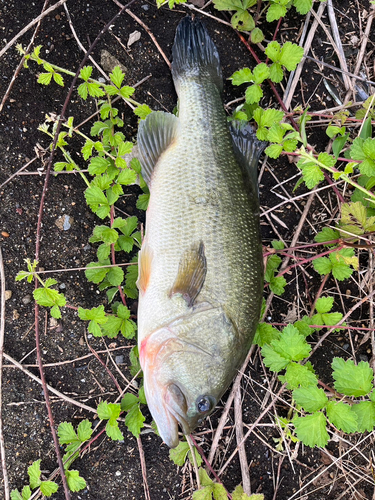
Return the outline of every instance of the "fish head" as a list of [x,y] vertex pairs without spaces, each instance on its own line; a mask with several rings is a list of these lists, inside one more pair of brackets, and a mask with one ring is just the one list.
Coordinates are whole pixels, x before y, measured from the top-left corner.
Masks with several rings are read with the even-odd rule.
[[238,352],[237,337],[234,325],[226,317],[224,313],[215,311],[207,311],[205,315],[201,313],[192,318],[182,318],[166,327],[155,331],[140,344],[140,360],[144,375],[145,394],[150,411],[157,425],[160,436],[170,448],[179,445],[178,430],[179,424],[184,434],[190,434],[214,409],[217,403],[235,375],[238,364],[235,352]]

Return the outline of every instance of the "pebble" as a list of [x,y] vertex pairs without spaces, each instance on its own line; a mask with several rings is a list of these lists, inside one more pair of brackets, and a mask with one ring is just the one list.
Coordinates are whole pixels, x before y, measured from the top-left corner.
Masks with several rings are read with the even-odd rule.
[[21,299],[23,304],[26,305],[30,303],[31,301],[31,295],[27,295]]
[[5,299],[5,300],[9,300],[10,299],[12,295],[12,291],[10,290],[5,290],[5,295],[4,293]]
[[117,365],[125,363],[124,362],[124,357],[123,355],[119,355],[115,357],[115,361]]

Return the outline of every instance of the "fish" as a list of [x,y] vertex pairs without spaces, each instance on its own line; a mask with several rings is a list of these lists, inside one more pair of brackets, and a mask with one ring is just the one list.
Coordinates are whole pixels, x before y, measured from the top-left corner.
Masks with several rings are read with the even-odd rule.
[[236,375],[248,352],[259,320],[263,287],[263,264],[259,217],[259,201],[257,181],[257,165],[265,144],[258,140],[251,127],[234,121],[229,128],[221,97],[223,81],[218,51],[201,20],[186,17],[178,25],[172,50],[172,76],[178,98],[178,115],[155,110],[139,123],[137,141],[142,175],[150,191],[144,236],[139,254],[138,346],[147,404],[163,441],[172,448],[179,444],[179,425],[185,435],[191,434],[214,409]]

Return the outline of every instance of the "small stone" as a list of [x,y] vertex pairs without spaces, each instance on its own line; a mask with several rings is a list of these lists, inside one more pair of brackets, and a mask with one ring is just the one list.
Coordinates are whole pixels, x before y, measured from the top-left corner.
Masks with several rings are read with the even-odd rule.
[[14,309],[12,315],[13,316],[13,320],[18,320],[20,316],[20,315],[16,309]]
[[117,365],[125,363],[124,362],[124,357],[123,355],[119,355],[115,357],[115,362]]
[[65,289],[66,287],[67,286],[63,283],[62,282],[59,286],[59,289]]
[[56,327],[58,324],[58,320],[56,318],[52,317],[51,316],[49,321],[50,327]]
[[4,293],[5,299],[5,300],[9,300],[10,299],[12,295],[12,291],[10,290],[5,290],[5,295]]
[[22,303],[25,305],[29,304],[31,301],[31,295],[26,295],[26,296],[22,298]]

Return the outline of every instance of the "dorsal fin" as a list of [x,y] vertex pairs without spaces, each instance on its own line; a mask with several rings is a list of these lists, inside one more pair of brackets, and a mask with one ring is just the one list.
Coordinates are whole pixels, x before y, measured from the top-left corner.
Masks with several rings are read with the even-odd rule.
[[176,137],[179,122],[177,117],[172,114],[160,111],[149,114],[145,120],[140,121],[137,140],[138,142],[139,157],[142,167],[142,176],[149,187],[153,170],[160,156],[170,145]]
[[232,136],[234,151],[237,159],[245,173],[247,173],[250,182],[255,192],[258,193],[258,174],[257,170],[259,159],[267,144],[267,143],[259,140],[256,135],[253,129],[249,123],[245,123],[235,120],[230,123],[230,131]]
[[205,280],[207,270],[207,266],[203,241],[198,244],[195,244],[190,248],[184,252],[179,263],[178,274],[170,292],[170,297],[176,294],[181,294],[187,303],[188,307],[192,306],[202,287]]

